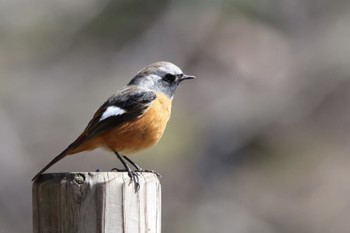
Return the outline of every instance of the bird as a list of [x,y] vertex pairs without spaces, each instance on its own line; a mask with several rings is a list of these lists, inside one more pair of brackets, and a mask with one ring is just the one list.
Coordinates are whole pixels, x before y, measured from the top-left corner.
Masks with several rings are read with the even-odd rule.
[[[130,178],[130,182],[134,182],[136,191],[139,187],[138,176],[137,172],[149,171],[154,172],[153,170],[145,170],[131,160],[128,155],[141,151],[152,146],[158,142],[162,136],[166,127],[167,123],[170,118],[172,101],[177,88],[182,81],[197,78],[194,76],[184,74],[180,68],[172,63],[165,61],[161,61],[149,65],[140,70],[131,80],[128,84],[120,89],[103,103],[95,113],[81,134],[68,147],[55,157],[43,168],[35,175],[32,181],[38,180],[39,176],[53,165],[68,155],[73,155],[85,151],[90,151],[100,147],[114,153],[123,165],[124,169],[114,169],[118,171],[126,171]],[[130,169],[129,162],[136,170]]]

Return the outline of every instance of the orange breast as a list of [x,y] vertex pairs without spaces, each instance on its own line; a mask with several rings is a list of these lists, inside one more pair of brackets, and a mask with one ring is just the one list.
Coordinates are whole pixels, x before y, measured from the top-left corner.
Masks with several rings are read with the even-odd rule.
[[165,129],[167,123],[170,117],[171,107],[171,100],[166,96],[162,94],[157,94],[157,99],[153,102],[142,116],[136,119],[126,123],[99,136],[98,140],[104,148],[124,154],[132,153],[149,147],[158,142],[162,135]]

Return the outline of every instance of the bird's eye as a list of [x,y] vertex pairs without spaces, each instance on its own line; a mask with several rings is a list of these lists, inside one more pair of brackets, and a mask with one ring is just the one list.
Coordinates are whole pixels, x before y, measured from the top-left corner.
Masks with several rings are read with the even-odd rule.
[[170,83],[174,82],[176,80],[176,76],[172,74],[168,73],[170,74],[166,74],[163,79],[167,82]]

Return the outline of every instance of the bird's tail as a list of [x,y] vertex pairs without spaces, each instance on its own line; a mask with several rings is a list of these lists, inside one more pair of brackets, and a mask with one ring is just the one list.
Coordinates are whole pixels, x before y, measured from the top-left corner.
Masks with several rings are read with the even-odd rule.
[[32,181],[36,180],[39,176],[53,165],[62,159],[66,156],[70,154],[71,150],[71,146],[69,146],[51,161],[42,169],[41,168],[40,172],[33,177]]

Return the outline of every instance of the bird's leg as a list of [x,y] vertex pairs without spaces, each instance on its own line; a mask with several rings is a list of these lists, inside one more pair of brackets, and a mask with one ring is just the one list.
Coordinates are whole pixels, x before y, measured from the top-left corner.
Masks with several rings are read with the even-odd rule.
[[[137,192],[140,188],[139,180],[138,175],[135,171],[131,170],[129,166],[127,164],[123,159],[121,155],[117,152],[114,152],[123,165],[125,169],[125,170],[130,178],[130,182],[133,182],[135,187],[135,192]],[[123,170],[117,169],[114,170],[121,171]]]
[[137,172],[147,172],[155,174],[160,180],[161,176],[158,172],[157,172],[153,170],[146,170],[142,169],[139,165],[134,162],[126,156],[123,156],[123,158],[129,162],[132,166],[134,166]]
[[143,169],[137,164],[130,159],[126,156],[124,154],[123,158],[129,162],[136,170],[137,171],[143,171]]

